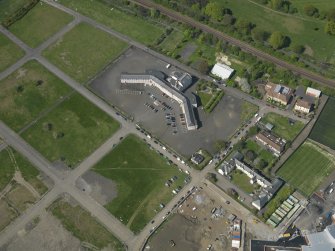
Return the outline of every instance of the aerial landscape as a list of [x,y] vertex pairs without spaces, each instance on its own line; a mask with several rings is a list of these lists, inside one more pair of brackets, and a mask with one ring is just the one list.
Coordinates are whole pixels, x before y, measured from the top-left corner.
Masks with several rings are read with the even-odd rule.
[[0,0],[0,251],[57,251],[61,250],[160,251],[165,250],[188,251],[208,250],[217,251],[335,251],[335,0]]

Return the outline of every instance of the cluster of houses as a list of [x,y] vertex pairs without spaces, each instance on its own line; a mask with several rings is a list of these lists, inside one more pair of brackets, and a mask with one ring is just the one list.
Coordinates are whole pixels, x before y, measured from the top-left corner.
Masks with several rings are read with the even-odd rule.
[[262,189],[258,196],[258,198],[251,203],[257,210],[261,210],[271,199],[283,184],[283,182],[279,179],[275,179],[271,182],[265,177],[258,173],[254,170],[246,165],[243,161],[243,155],[237,151],[229,161],[224,161],[218,169],[218,171],[221,175],[228,176],[234,170],[240,170],[250,178],[250,183],[253,184],[257,183]]
[[255,137],[255,139],[266,147],[271,150],[276,157],[279,157],[282,152],[284,151],[286,143],[287,142],[283,139],[274,135],[267,131],[260,131]]
[[[295,100],[294,110],[301,113],[307,114],[311,112],[316,99],[318,99],[321,95],[321,91],[310,87],[309,86],[305,92],[296,92],[292,89],[286,86],[269,82],[265,86],[266,93],[265,98],[270,101],[274,101],[280,104],[285,106],[289,104],[293,99],[294,94],[299,97]],[[303,90],[305,89],[301,87]]]

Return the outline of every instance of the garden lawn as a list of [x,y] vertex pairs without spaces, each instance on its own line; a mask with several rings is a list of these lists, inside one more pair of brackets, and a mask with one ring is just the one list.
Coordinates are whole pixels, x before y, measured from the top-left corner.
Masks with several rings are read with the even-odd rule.
[[314,140],[318,142],[335,150],[335,115],[334,117],[335,111],[335,99],[331,98],[329,98],[327,103],[324,108],[317,121],[313,128],[309,137]]
[[248,194],[253,193],[254,189],[254,188],[253,184],[250,184],[250,178],[245,174],[240,171],[237,170],[237,171],[232,172],[231,176],[232,178],[232,183],[234,184],[242,190]]
[[[4,79],[0,81],[0,119],[17,132],[27,124],[31,122],[40,114],[54,104],[64,96],[68,94],[72,89],[67,86],[63,81],[59,79],[36,61],[29,61],[19,69]],[[37,84],[39,80],[41,80],[41,84]]]
[[270,112],[265,115],[261,120],[261,122],[265,124],[270,123],[275,126],[272,130],[275,134],[282,138],[286,140],[292,141],[300,132],[303,129],[304,125],[303,123],[299,121],[295,121],[291,126],[290,121],[290,119],[281,115],[274,113]]
[[[117,185],[117,197],[105,206],[112,214],[118,218],[131,229],[134,233],[138,233],[156,214],[154,210],[160,210],[160,203],[167,204],[173,196],[172,190],[178,186],[182,186],[185,177],[184,173],[178,171],[174,166],[168,165],[167,160],[159,155],[155,151],[151,149],[139,138],[134,135],[129,135],[113,150],[108,154],[97,164],[92,169],[101,175],[114,181]],[[174,176],[179,178],[169,187],[165,187],[165,182]]]
[[1,58],[0,65],[0,72],[1,72],[13,64],[22,57],[23,57],[24,53],[20,48],[4,35],[0,32],[0,60]]
[[246,101],[244,101],[242,105],[242,109],[240,117],[241,122],[245,122],[249,120],[258,112],[259,108],[259,107],[253,104]]
[[211,94],[206,92],[200,91],[198,91],[197,94],[200,98],[202,106],[205,107],[211,99],[214,96]]
[[54,34],[67,24],[73,20],[73,17],[62,11],[50,6],[50,5],[40,2],[21,19],[16,22],[8,29],[24,42],[31,47],[35,48]]
[[56,42],[44,51],[43,54],[46,57],[63,71],[79,82],[85,83],[101,71],[106,65],[114,60],[129,46],[124,42],[115,37],[112,36],[105,32],[85,23],[80,23]]
[[95,106],[83,97],[76,93],[69,98],[65,100],[53,110],[28,129],[22,133],[22,137],[47,158],[50,162],[61,160],[70,167],[74,167],[83,160],[116,132],[119,127],[118,123],[104,112]]
[[151,23],[148,21],[141,18],[125,12],[119,10],[113,6],[107,4],[102,1],[94,0],[59,0],[58,2],[87,16],[101,23],[142,43],[147,45],[152,44],[161,36],[164,31],[164,29],[156,24]]
[[8,184],[13,177],[15,171],[15,167],[10,158],[9,151],[13,153],[17,166],[21,173],[24,179],[31,184],[40,195],[44,194],[47,190],[47,187],[37,177],[40,173],[28,160],[19,154],[15,151],[9,148],[0,151],[0,192]]
[[276,159],[272,153],[268,151],[263,148],[254,141],[249,139],[249,140],[246,141],[246,148],[249,150],[251,150],[257,154],[261,159],[265,160],[268,164],[268,166],[272,166],[272,164],[275,160]]
[[100,250],[108,246],[109,249],[112,248],[112,250],[117,251],[125,250],[121,242],[111,233],[94,218],[93,218],[91,214],[82,208],[78,205],[73,205],[61,199],[54,202],[49,208],[53,215],[57,217],[61,222],[63,226],[82,242],[87,242],[95,246]]
[[321,184],[325,177],[329,176],[334,170],[335,166],[335,157],[330,154],[313,143],[309,141],[307,141],[297,149],[283,165],[279,170],[277,174],[294,187],[307,196],[310,196],[318,187]]

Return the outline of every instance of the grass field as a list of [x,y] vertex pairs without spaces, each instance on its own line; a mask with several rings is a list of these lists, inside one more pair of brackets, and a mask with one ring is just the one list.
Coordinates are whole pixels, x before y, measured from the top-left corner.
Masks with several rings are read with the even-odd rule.
[[[165,159],[152,150],[140,139],[133,135],[129,135],[112,151],[103,158],[98,164],[93,167],[94,171],[116,182],[117,186],[117,197],[105,206],[108,210],[130,228],[133,232],[138,233],[153,217],[156,214],[154,210],[160,210],[160,203],[166,204],[173,196],[172,189],[179,185],[182,186],[185,177],[184,173],[178,171],[175,167],[168,165]],[[165,182],[176,175],[178,178],[169,188],[165,186]]]
[[242,105],[242,111],[240,116],[241,122],[245,122],[249,120],[258,112],[259,108],[259,107],[253,104],[246,101],[244,101]]
[[13,14],[13,13],[26,4],[29,3],[29,0],[1,0],[0,3],[0,22],[1,22],[5,19]]
[[118,129],[119,124],[105,113],[78,94],[74,94],[70,98],[63,101],[60,105],[45,116],[23,133],[22,137],[51,161],[61,160],[70,167],[74,167],[92,152]]
[[[310,54],[316,58],[324,60],[332,58],[333,61],[335,57],[331,52],[335,51],[335,47],[334,38],[324,33],[324,22],[313,18],[301,19],[300,17],[292,15],[287,15],[280,12],[276,12],[271,9],[266,9],[265,6],[256,4],[251,1],[245,0],[225,0],[225,8],[232,9],[233,15],[240,19],[247,20],[254,24],[258,27],[268,32],[279,31],[290,37],[293,43],[310,47]],[[323,0],[328,10],[331,6],[335,7],[334,1],[330,0]],[[317,6],[319,1],[308,1],[310,3]],[[300,4],[304,5],[307,1],[299,0]],[[292,1],[294,6],[296,1]]]
[[15,44],[4,35],[0,32],[0,57],[1,61],[0,68],[0,73],[21,58],[24,54],[23,50],[22,50]]
[[93,245],[100,250],[108,246],[110,248],[115,251],[125,250],[121,242],[95,219],[91,215],[91,214],[82,208],[78,205],[74,206],[67,202],[63,200],[59,199],[54,202],[49,208],[53,215],[57,217],[61,221],[62,225],[78,239],[83,242],[87,242]]
[[270,112],[265,115],[261,120],[261,122],[265,124],[270,123],[275,126],[272,130],[275,134],[284,139],[292,141],[300,132],[303,129],[304,125],[303,123],[299,121],[295,121],[291,126],[289,119],[288,118],[278,114]]
[[309,137],[314,140],[323,144],[324,145],[329,147],[335,150],[335,116],[334,118],[335,110],[335,99],[331,98],[330,98],[325,106],[316,123],[313,128]]
[[231,175],[232,179],[231,182],[248,194],[252,193],[254,190],[254,185],[250,184],[250,178],[245,174],[239,171],[233,171]]
[[313,143],[307,140],[303,145],[298,148],[283,165],[279,170],[277,174],[294,187],[307,196],[310,196],[318,187],[322,183],[323,179],[332,173],[335,169],[335,157],[330,154]]
[[21,19],[10,26],[9,30],[13,33],[24,42],[30,46],[34,48],[50,37],[68,23],[73,20],[73,17],[64,12],[57,9],[47,4],[40,2]]
[[335,8],[335,5],[333,0],[294,0],[293,5],[295,7],[298,9],[298,13],[295,15],[302,16],[308,18],[308,17],[304,12],[304,6],[310,4],[318,8],[319,12],[322,11],[327,11],[331,8]]
[[107,64],[115,59],[129,46],[124,42],[108,34],[85,23],[80,23],[56,42],[44,51],[43,54],[45,56],[62,70],[73,78],[82,83],[86,82],[102,70]]
[[[44,194],[47,190],[47,187],[37,177],[40,173],[28,160],[21,155],[15,151],[11,149],[14,155],[15,160],[20,171],[24,179],[32,185],[40,195]],[[8,153],[7,149],[5,149],[0,152],[0,191],[8,184],[14,175],[15,167],[12,162]]]
[[[30,61],[24,65],[5,79],[0,81],[0,86],[1,90],[0,95],[0,119],[15,131],[18,131],[28,123],[32,121],[43,111],[52,105],[63,96],[70,92],[71,90],[66,84],[51,73],[36,61]],[[43,82],[38,86],[38,80]]]
[[60,3],[81,13],[105,25],[138,41],[147,45],[151,44],[159,38],[164,31],[162,27],[151,23],[139,17],[134,16],[121,11],[108,5],[103,3],[103,1],[91,0],[59,0]]

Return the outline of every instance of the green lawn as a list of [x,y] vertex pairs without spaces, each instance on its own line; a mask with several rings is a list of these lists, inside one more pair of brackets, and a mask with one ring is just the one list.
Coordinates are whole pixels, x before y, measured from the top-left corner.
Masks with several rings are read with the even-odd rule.
[[259,108],[259,107],[253,104],[246,101],[245,100],[242,104],[242,109],[240,117],[241,122],[245,122],[249,120],[258,112]]
[[335,116],[334,118],[335,110],[335,99],[331,98],[329,98],[325,106],[316,123],[313,128],[309,137],[314,140],[323,144],[335,150]]
[[0,66],[0,73],[18,60],[24,55],[24,51],[4,35],[0,32],[0,57],[1,61]]
[[268,164],[268,166],[272,166],[272,164],[275,160],[276,159],[272,153],[266,150],[255,142],[255,141],[249,139],[249,140],[246,141],[246,149],[251,150],[257,154],[261,159],[265,160]]
[[[326,60],[332,58],[334,61],[335,55],[328,53],[335,51],[335,46],[334,37],[328,35],[324,33],[324,21],[310,18],[304,20],[297,16],[289,15],[264,8],[266,6],[259,6],[247,0],[225,0],[225,8],[228,8],[232,10],[233,14],[237,19],[241,19],[249,21],[258,27],[268,32],[279,31],[289,36],[294,44],[299,44],[310,47],[310,54],[314,57],[322,60]],[[327,8],[332,6],[335,7],[334,1],[330,0],[324,0],[321,2],[326,2]],[[318,5],[318,1],[312,1],[313,4]],[[292,1],[293,7],[296,1]],[[305,0],[299,0],[300,2]]]
[[263,215],[265,219],[268,219],[277,209],[294,191],[294,189],[286,184],[286,185],[283,186],[271,200],[267,205],[264,211]]
[[123,12],[106,4],[102,1],[92,0],[59,0],[60,3],[85,15],[103,24],[140,42],[147,45],[152,44],[159,38],[164,31],[163,28],[155,24],[149,22],[139,17],[137,17],[125,12]]
[[9,30],[13,33],[24,42],[30,46],[34,48],[50,37],[64,26],[73,20],[73,17],[64,12],[57,9],[47,4],[40,2],[21,19],[10,26]]
[[29,0],[1,0],[0,3],[0,22],[12,15],[15,12],[23,6],[29,3],[31,1]]
[[278,171],[278,175],[280,176],[294,187],[307,196],[310,196],[318,187],[322,182],[324,178],[328,176],[334,171],[335,167],[335,158],[330,154],[313,143],[307,140],[303,145],[298,148],[283,165]]
[[240,171],[237,170],[237,171],[232,172],[231,176],[232,178],[231,182],[248,194],[252,193],[254,190],[254,185],[252,184],[250,184],[250,178],[245,174]]
[[302,16],[305,18],[312,18],[305,15],[304,10],[304,6],[310,4],[318,8],[319,12],[325,11],[325,12],[329,11],[330,8],[335,8],[335,5],[333,0],[294,0],[293,5],[294,8],[295,6],[298,10],[298,13],[295,15]]
[[261,120],[261,122],[265,124],[270,123],[275,126],[272,130],[275,134],[284,139],[292,141],[300,132],[303,129],[304,125],[303,123],[299,121],[295,121],[294,124],[291,125],[288,118],[278,114],[270,112],[265,115]]
[[44,51],[43,53],[48,59],[62,70],[73,78],[82,83],[86,83],[90,79],[98,73],[109,63],[115,59],[129,46],[124,42],[108,34],[85,23],[80,23],[56,42]]
[[196,94],[199,96],[199,97],[201,101],[202,106],[206,106],[213,96],[212,94],[206,92],[200,91]]
[[[15,131],[18,131],[27,124],[31,122],[42,112],[51,106],[64,95],[68,94],[71,90],[63,81],[59,79],[36,61],[30,61],[15,72],[10,75],[5,79],[0,81],[0,119]],[[43,82],[38,86],[38,80]]]
[[[167,204],[173,196],[172,190],[179,185],[182,186],[184,178],[186,177],[184,173],[178,171],[174,166],[168,165],[165,159],[152,150],[140,139],[133,135],[129,135],[112,151],[108,154],[97,164],[93,168],[94,171],[116,182],[117,186],[117,197],[105,206],[108,210],[130,228],[133,232],[138,233],[153,217],[156,214],[154,210],[160,210],[159,203]],[[164,185],[166,181],[175,175],[179,178],[169,188]]]
[[117,251],[125,250],[121,242],[111,233],[94,218],[91,215],[91,214],[78,205],[73,205],[63,200],[56,200],[49,208],[53,215],[57,217],[61,221],[62,225],[78,239],[83,242],[87,242],[95,246],[100,250],[108,246],[108,249],[112,248],[112,250]]
[[15,151],[11,149],[5,149],[0,152],[0,192],[7,185],[14,175],[15,167],[10,158],[9,151],[11,151],[14,155],[15,160],[18,167],[24,179],[28,182],[42,195],[47,191],[47,187],[37,177],[40,173],[28,160],[21,155]]
[[28,129],[22,133],[22,137],[40,152],[48,159],[53,162],[54,161],[61,160],[69,166],[74,167],[83,160],[113,134],[119,128],[119,124],[105,113],[83,97],[78,94],[74,94],[70,98],[65,100],[53,110]]

